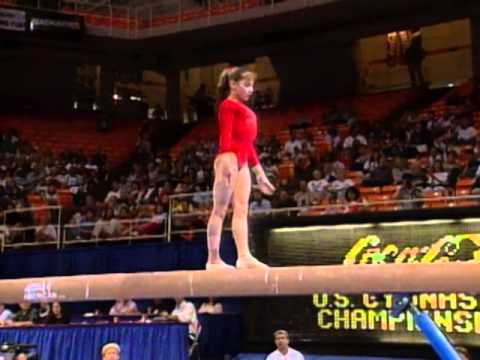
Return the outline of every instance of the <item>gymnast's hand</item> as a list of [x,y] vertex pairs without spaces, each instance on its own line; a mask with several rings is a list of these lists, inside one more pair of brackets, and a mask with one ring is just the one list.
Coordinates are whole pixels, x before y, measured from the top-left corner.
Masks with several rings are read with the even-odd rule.
[[260,174],[256,177],[258,188],[262,193],[268,195],[272,195],[275,190],[275,188],[271,182],[269,180],[265,174]]

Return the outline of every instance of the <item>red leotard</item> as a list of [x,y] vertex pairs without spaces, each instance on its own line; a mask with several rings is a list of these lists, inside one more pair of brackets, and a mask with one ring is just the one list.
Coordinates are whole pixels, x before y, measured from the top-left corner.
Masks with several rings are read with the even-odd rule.
[[250,166],[256,166],[259,162],[258,157],[254,145],[257,134],[257,119],[255,113],[248,107],[242,103],[234,100],[226,99],[220,104],[218,113],[219,131],[219,154],[227,152],[234,152],[237,158],[239,170],[247,161]]

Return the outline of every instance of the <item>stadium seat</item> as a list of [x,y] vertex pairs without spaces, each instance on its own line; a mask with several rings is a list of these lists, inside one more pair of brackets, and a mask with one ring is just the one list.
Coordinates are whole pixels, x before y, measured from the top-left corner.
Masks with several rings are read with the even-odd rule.
[[358,188],[361,195],[364,197],[371,195],[377,194],[381,194],[381,187],[368,187],[362,186]]
[[444,194],[438,191],[431,191],[427,192],[424,192],[422,197],[423,201],[423,208],[439,208],[446,207],[448,206],[448,202],[445,198]]
[[291,162],[285,162],[281,164],[280,164],[278,168],[279,172],[279,176],[281,180],[288,179],[294,176],[295,171],[294,168],[294,164]]
[[456,187],[457,190],[462,189],[471,189],[472,185],[475,183],[475,179],[471,178],[460,178],[457,180]]
[[382,187],[381,188],[381,193],[384,195],[392,195],[394,194],[398,191],[399,187],[398,185],[387,185]]

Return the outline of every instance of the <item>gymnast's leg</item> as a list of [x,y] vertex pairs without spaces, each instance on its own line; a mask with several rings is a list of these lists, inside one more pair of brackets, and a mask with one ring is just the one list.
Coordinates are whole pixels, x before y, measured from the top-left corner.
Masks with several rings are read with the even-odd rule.
[[238,257],[236,264],[237,268],[268,268],[267,266],[253,257],[250,251],[249,244],[248,219],[249,199],[251,191],[251,177],[248,165],[244,165],[239,171],[233,190],[233,207],[232,230],[236,246]]
[[206,270],[211,270],[229,268],[233,268],[222,261],[220,257],[220,246],[223,223],[229,206],[233,191],[233,185],[236,181],[238,174],[238,168],[236,156],[232,153],[225,153],[217,156],[214,165],[213,205],[213,208],[208,222],[207,229],[208,258],[206,266]]

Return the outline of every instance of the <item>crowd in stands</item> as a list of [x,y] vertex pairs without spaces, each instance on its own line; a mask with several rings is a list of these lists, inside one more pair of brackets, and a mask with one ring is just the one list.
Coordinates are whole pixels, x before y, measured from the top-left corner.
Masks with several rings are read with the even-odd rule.
[[[356,117],[353,111],[332,107],[317,124],[305,118],[292,122],[289,130],[269,135],[261,134],[257,140],[257,151],[266,173],[278,189],[273,197],[265,197],[254,189],[249,208],[256,211],[297,207],[320,207],[322,215],[367,210],[369,203],[378,199],[367,195],[380,193],[367,189],[388,189],[387,200],[401,200],[395,208],[409,209],[423,207],[422,199],[431,194],[446,196],[456,195],[456,183],[468,179],[469,189],[466,193],[480,193],[480,142],[473,115],[474,111],[461,102],[443,113],[429,112],[415,113],[407,111],[399,121],[367,123]],[[174,226],[186,229],[205,227],[211,202],[209,192],[212,182],[212,165],[216,150],[216,139],[205,139],[187,146],[174,158],[163,150],[156,151],[151,140],[150,128],[147,122],[140,130],[136,151],[128,171],[118,174],[107,168],[105,156],[98,154],[88,158],[77,152],[64,153],[56,157],[41,152],[24,140],[13,129],[0,135],[0,208],[6,211],[6,227],[1,228],[11,242],[22,241],[26,234],[40,242],[55,241],[61,230],[51,225],[59,214],[52,210],[41,215],[14,210],[39,205],[65,205],[62,222],[67,224],[69,239],[85,240],[127,236],[146,236],[162,234],[165,230],[165,222],[169,209],[173,214],[202,213],[201,217],[174,217]],[[20,227],[31,227],[30,233],[11,230]],[[171,198],[171,195],[195,193],[191,196]],[[322,144],[320,150],[317,143],[320,136]],[[66,193],[71,198],[65,204]],[[402,202],[416,199],[420,201]]]
[[22,302],[17,305],[17,311],[12,311],[3,304],[0,304],[0,327],[5,326],[30,326],[34,324],[42,324],[46,325],[61,324],[68,324],[70,320],[69,317],[63,309],[61,304],[59,302],[47,303],[40,303],[37,307],[28,302]]
[[[425,206],[422,201],[404,202],[402,200],[421,200],[432,194],[436,196],[455,196],[459,180],[469,183],[468,193],[478,193],[480,188],[479,154],[480,144],[472,110],[469,106],[461,103],[447,109],[453,110],[440,113],[430,111],[423,113],[406,112],[400,120],[393,123],[367,123],[357,119],[352,111],[333,107],[325,113],[321,124],[323,140],[329,150],[320,152],[314,141],[319,128],[306,119],[300,119],[292,124],[286,139],[280,138],[278,133],[270,136],[260,136],[257,141],[257,151],[267,174],[279,191],[270,199],[255,191],[251,198],[250,209],[268,211],[274,208],[297,207],[308,207],[318,205],[332,205],[324,209],[324,213],[352,212],[367,210],[369,189],[388,189],[389,195],[386,199],[400,201],[396,208],[407,209]],[[188,192],[205,190],[211,182],[203,180],[210,178],[212,157],[215,153],[214,142],[201,142],[185,149],[171,164],[176,164],[174,174],[177,178],[175,192]],[[200,209],[207,204],[195,199],[180,201],[174,212],[189,212]]]
[[7,326],[57,325],[64,324],[68,324],[72,322],[80,322],[89,318],[100,319],[109,316],[111,321],[115,321],[116,317],[134,320],[144,322],[150,319],[176,321],[189,323],[191,327],[191,332],[197,335],[200,331],[200,326],[198,322],[197,314],[223,314],[223,306],[213,298],[209,298],[204,301],[199,302],[199,308],[197,309],[194,303],[183,298],[176,299],[155,299],[150,301],[146,301],[140,306],[132,299],[119,299],[111,306],[108,312],[104,312],[97,308],[92,312],[88,312],[84,314],[72,314],[62,306],[61,302],[42,302],[38,304],[32,304],[26,301],[19,303],[15,306],[10,306],[0,303],[0,327]]

